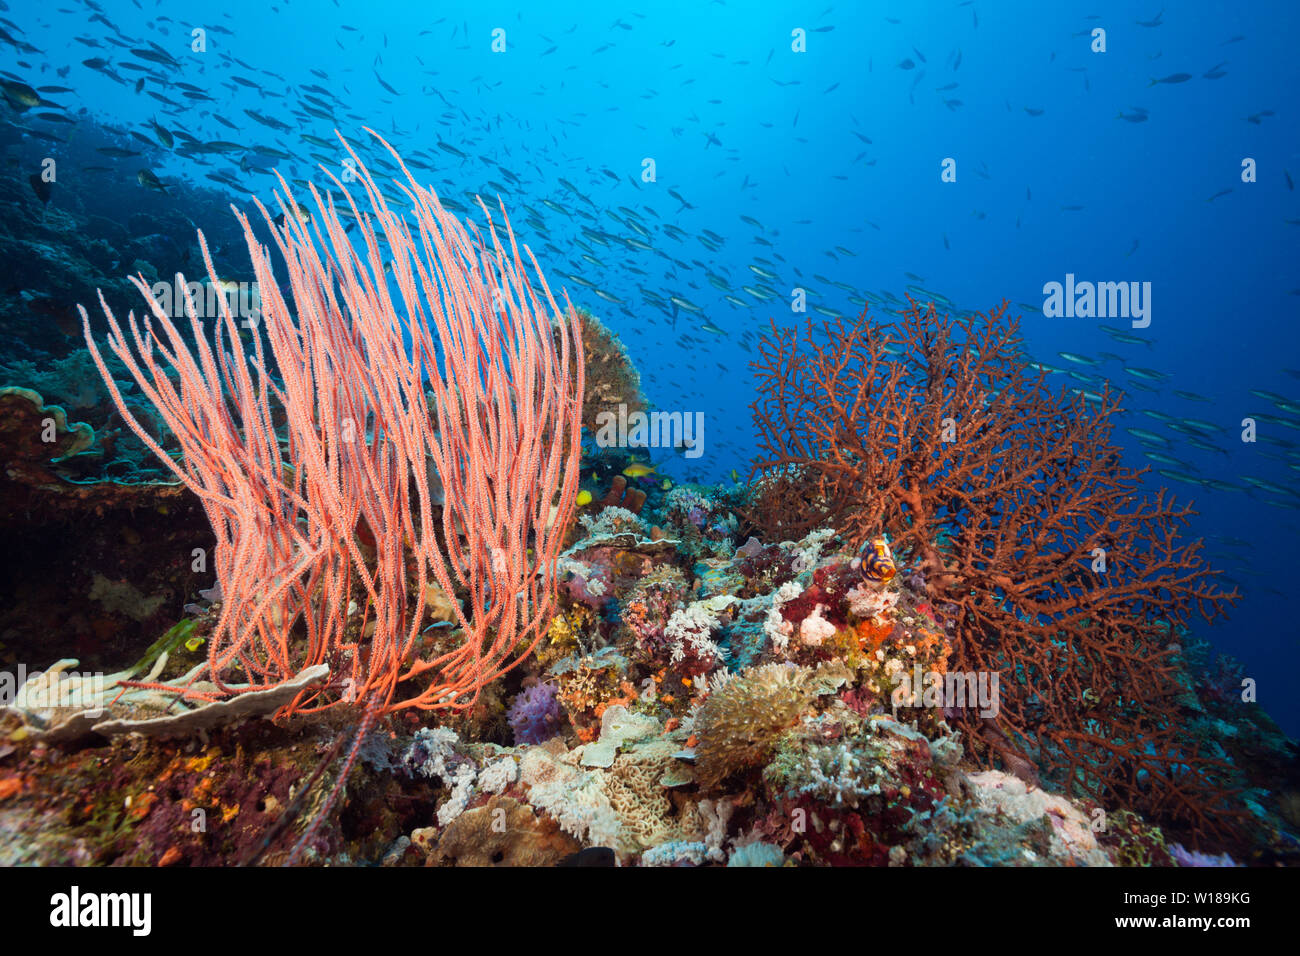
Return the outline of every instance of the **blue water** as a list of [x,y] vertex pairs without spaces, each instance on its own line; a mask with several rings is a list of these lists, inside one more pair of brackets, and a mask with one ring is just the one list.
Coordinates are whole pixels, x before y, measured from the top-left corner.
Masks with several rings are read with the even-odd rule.
[[[750,348],[768,321],[794,322],[786,297],[794,286],[818,291],[809,301],[854,317],[860,309],[819,275],[876,297],[915,284],[945,295],[964,311],[1012,302],[1031,354],[1052,366],[1108,376],[1123,388],[1136,381],[1111,359],[1097,368],[1072,365],[1057,354],[1117,353],[1125,363],[1166,373],[1156,392],[1129,390],[1122,425],[1164,433],[1196,476],[1240,484],[1244,474],[1282,486],[1286,492],[1217,490],[1149,474],[1148,488],[1168,487],[1202,512],[1192,530],[1244,592],[1238,607],[1209,635],[1258,681],[1260,703],[1293,734],[1300,730],[1295,674],[1300,652],[1292,593],[1300,498],[1297,447],[1239,440],[1242,418],[1259,413],[1300,420],[1249,390],[1300,397],[1300,349],[1292,329],[1300,302],[1300,199],[1287,178],[1300,176],[1300,131],[1294,110],[1300,72],[1293,45],[1300,9],[1290,3],[1152,3],[922,2],[812,4],[665,2],[617,10],[609,3],[387,3],[359,4],[228,2],[194,23],[190,4],[66,3],[62,10],[10,6],[2,15],[40,54],[0,44],[0,69],[35,86],[59,83],[76,91],[50,98],[105,122],[146,133],[149,118],[203,140],[231,140],[281,148],[302,159],[275,163],[287,177],[321,180],[300,133],[332,139],[334,123],[298,112],[305,83],[337,96],[337,129],[358,143],[365,123],[382,131],[404,155],[428,157],[432,186],[464,203],[466,189],[492,199],[504,165],[519,179],[502,195],[520,237],[533,247],[552,285],[598,313],[627,343],[654,406],[706,414],[705,454],[662,466],[677,479],[724,480],[752,456]],[[1151,327],[1137,331],[1124,320],[1047,318],[1016,303],[1042,304],[1045,282],[1079,280],[1151,282]],[[185,108],[172,108],[132,88],[138,74],[119,69],[123,85],[82,64],[90,56],[131,62],[96,9],[136,48],[151,39],[182,64],[157,73],[206,91],[214,101],[186,101],[178,87],[146,83]],[[230,169],[243,186],[230,200],[271,199],[272,176],[238,171],[238,155],[208,157],[211,166],[173,155],[153,168],[166,184],[214,186],[203,173]],[[636,238],[603,211],[624,206],[650,230],[652,251],[577,242],[581,226]],[[1223,452],[1201,451],[1141,409],[1208,421],[1226,431],[1208,436]],[[1150,465],[1136,439],[1117,429],[1129,465]],[[1300,430],[1259,422],[1259,435],[1300,443]],[[783,298],[760,303],[741,286],[770,285]],[[1143,337],[1144,345],[1113,342],[1101,323]],[[733,306],[705,277],[710,270],[748,307]],[[625,304],[610,304],[565,275],[579,275]],[[252,121],[245,108],[291,125],[281,133]],[[134,161],[124,161],[119,189],[137,190]],[[700,306],[699,315],[661,305],[673,294]],[[208,27],[206,53],[190,50],[193,26]],[[956,183],[940,181],[944,158],[956,160]],[[1243,159],[1254,159],[1258,181],[1242,182]],[[725,240],[711,249],[696,238],[707,228]],[[1106,52],[1092,52],[1094,28],[1106,30]],[[769,284],[747,268],[756,263],[780,276]],[[794,29],[806,30],[806,52],[791,50]],[[657,181],[641,181],[644,159],[654,159]],[[1175,388],[1205,395],[1210,404],[1176,398]],[[495,28],[504,29],[505,53],[491,51]],[[464,161],[436,147],[439,139],[468,155]],[[1092,388],[1058,374],[1062,386]],[[1183,72],[1190,80],[1150,84]]]

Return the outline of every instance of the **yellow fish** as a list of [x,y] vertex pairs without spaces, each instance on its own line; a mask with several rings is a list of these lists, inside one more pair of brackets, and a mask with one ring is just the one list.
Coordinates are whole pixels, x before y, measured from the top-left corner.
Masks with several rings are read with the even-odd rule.
[[634,462],[625,468],[621,474],[631,478],[636,478],[643,477],[652,473],[656,470],[655,466],[638,462]]
[[577,506],[581,507],[590,504],[593,499],[593,496],[591,492],[587,490],[580,490],[577,496],[576,501]]
[[666,491],[670,490],[673,486],[671,480],[665,478],[661,484],[661,490]]

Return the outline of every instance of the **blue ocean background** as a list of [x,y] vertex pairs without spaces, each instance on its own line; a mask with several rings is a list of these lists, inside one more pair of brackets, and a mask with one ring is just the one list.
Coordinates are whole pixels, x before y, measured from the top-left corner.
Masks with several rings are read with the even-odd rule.
[[[1256,678],[1260,703],[1293,735],[1300,731],[1300,635],[1293,602],[1300,496],[1300,415],[1276,404],[1300,404],[1300,342],[1294,330],[1300,299],[1300,131],[1294,107],[1300,69],[1294,50],[1300,8],[1288,3],[1037,3],[1024,0],[867,3],[663,2],[642,7],[605,4],[230,2],[201,11],[189,4],[67,1],[58,6],[6,5],[5,29],[36,49],[0,44],[0,71],[35,86],[58,83],[76,92],[49,96],[69,115],[148,135],[150,119],[199,139],[245,142],[253,159],[241,170],[238,156],[162,151],[152,169],[172,195],[214,189],[242,208],[272,200],[273,170],[323,184],[313,153],[344,154],[303,143],[302,134],[363,144],[365,124],[384,134],[439,194],[469,205],[473,194],[504,202],[519,237],[533,249],[553,289],[596,312],[625,341],[655,408],[705,413],[705,453],[695,460],[663,455],[659,471],[677,480],[729,482],[746,475],[755,444],[751,420],[753,344],[771,320],[791,325],[790,290],[812,289],[808,302],[853,319],[861,310],[850,298],[904,295],[910,284],[940,293],[965,312],[1010,302],[1032,357],[1055,368],[1061,388],[1096,387],[1067,374],[1104,375],[1128,393],[1116,433],[1132,466],[1150,465],[1149,491],[1166,487],[1201,512],[1191,529],[1243,596],[1226,623],[1196,626]],[[1151,282],[1151,326],[1137,331],[1124,320],[1043,317],[1043,286],[1070,273],[1082,280]],[[142,93],[122,63],[147,42],[165,50],[179,66],[156,65]],[[1146,410],[1210,423],[1217,452],[1196,447]],[[1156,463],[1124,426],[1162,433],[1187,470]],[[108,187],[137,196],[139,159],[121,159]],[[301,111],[305,86],[326,90],[334,121]],[[1259,442],[1241,442],[1242,419],[1263,413],[1279,421],[1258,421]],[[288,152],[292,160],[257,161],[257,145]],[[1125,373],[1125,365],[1165,373],[1158,383]],[[1116,342],[1102,324],[1143,338],[1141,343]],[[100,56],[125,83],[84,64]],[[956,183],[940,180],[945,158],[956,160]],[[206,30],[204,53],[191,50],[193,28]],[[1105,30],[1106,52],[1093,52],[1095,29]],[[793,51],[793,30],[805,31],[806,51]],[[655,182],[641,181],[646,158],[654,160]],[[779,294],[765,301],[743,290],[746,285]],[[505,52],[493,52],[494,30],[504,30]],[[280,122],[282,130],[256,121],[247,109]],[[1097,366],[1070,362],[1060,352],[1095,359]],[[1248,158],[1258,179],[1242,181]],[[672,308],[674,296],[700,309]]]

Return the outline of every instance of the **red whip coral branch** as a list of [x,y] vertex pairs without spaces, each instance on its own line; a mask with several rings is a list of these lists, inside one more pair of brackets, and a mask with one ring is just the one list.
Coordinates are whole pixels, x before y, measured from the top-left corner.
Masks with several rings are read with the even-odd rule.
[[[125,421],[202,501],[217,538],[214,561],[223,601],[206,668],[220,688],[238,666],[254,688],[276,685],[314,663],[331,663],[344,693],[296,700],[287,713],[364,700],[369,715],[378,710],[468,708],[483,686],[524,659],[544,633],[554,608],[556,560],[577,493],[583,383],[581,332],[573,309],[560,310],[530,253],[543,297],[530,284],[507,218],[504,244],[488,217],[488,238],[469,232],[402,166],[409,216],[397,213],[346,141],[360,176],[364,212],[343,183],[330,176],[359,227],[356,247],[346,234],[335,195],[311,190],[315,212],[304,216],[281,178],[282,227],[257,203],[288,275],[284,290],[276,282],[270,250],[260,244],[247,217],[239,213],[260,291],[269,357],[258,325],[253,326],[251,354],[225,301],[210,334],[186,295],[193,350],[140,277],[132,279],[148,301],[153,319],[128,317],[129,340],[108,308],[109,344],[178,438],[184,457],[171,460],[134,417],[104,365],[82,308],[86,342]],[[459,641],[441,654],[420,656],[425,603],[435,583],[454,600]],[[201,233],[204,262],[214,285],[219,281]]]
[[1140,806],[1202,834],[1221,828],[1219,765],[1203,756],[1182,729],[1178,632],[1194,609],[1211,621],[1235,595],[1218,590],[1195,542],[1181,539],[1190,511],[1160,493],[1153,501],[1138,501],[1142,473],[1123,467],[1109,435],[1118,400],[1107,392],[1094,411],[1079,397],[1051,394],[1041,373],[1032,373],[1021,356],[1017,325],[1000,309],[961,318],[944,318],[913,303],[892,326],[870,322],[864,312],[856,324],[810,322],[802,332],[773,327],[755,364],[760,395],[752,408],[760,439],[753,523],[784,535],[794,524],[835,526],[858,547],[882,531],[922,570],[935,601],[945,603],[955,627],[953,669],[1001,673],[1000,713],[990,722],[968,712],[956,717],[987,762],[998,758],[1023,772],[1035,766],[1063,785],[1111,808]]

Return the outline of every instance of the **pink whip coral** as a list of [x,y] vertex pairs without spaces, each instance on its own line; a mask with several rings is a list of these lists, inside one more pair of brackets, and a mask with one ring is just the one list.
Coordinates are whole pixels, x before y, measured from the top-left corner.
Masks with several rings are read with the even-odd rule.
[[[152,318],[128,316],[129,339],[100,295],[109,324],[108,344],[176,435],[184,457],[172,460],[131,413],[94,343],[86,310],[81,309],[87,344],[125,422],[202,502],[217,538],[214,562],[223,600],[206,667],[221,695],[238,666],[251,689],[276,685],[309,666],[328,662],[338,678],[329,691],[307,691],[284,710],[289,713],[363,701],[369,714],[402,708],[464,709],[473,705],[482,687],[524,659],[546,630],[555,604],[556,558],[577,497],[583,376],[580,324],[572,307],[560,310],[528,248],[542,296],[531,285],[507,219],[504,244],[488,214],[487,239],[444,210],[433,192],[420,186],[392,147],[375,134],[402,167],[409,216],[396,211],[347,142],[369,208],[363,211],[342,181],[328,174],[343,198],[311,188],[314,212],[305,216],[281,177],[280,226],[260,201],[257,206],[279,252],[287,286],[277,286],[270,250],[259,243],[247,217],[238,213],[261,294],[263,323],[252,324],[250,353],[224,300],[210,336],[187,293],[185,307],[195,344],[193,350],[141,277],[131,279],[147,299]],[[459,637],[450,651],[421,656],[425,605],[438,588],[451,597]],[[347,237],[340,212],[358,223],[357,245]],[[201,232],[198,236],[211,282],[219,282]]]

